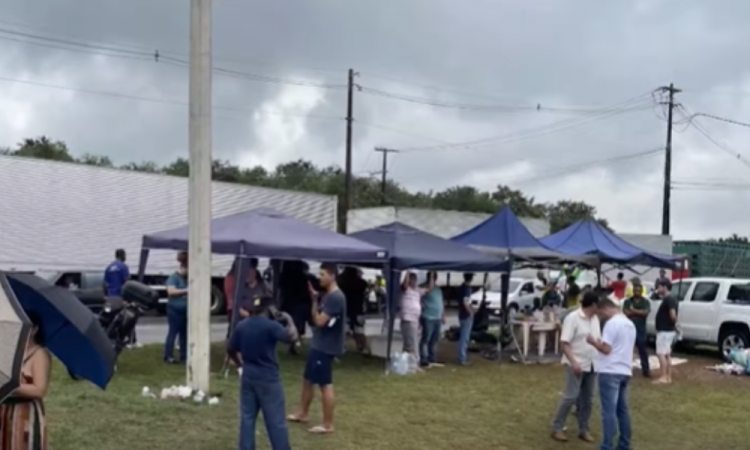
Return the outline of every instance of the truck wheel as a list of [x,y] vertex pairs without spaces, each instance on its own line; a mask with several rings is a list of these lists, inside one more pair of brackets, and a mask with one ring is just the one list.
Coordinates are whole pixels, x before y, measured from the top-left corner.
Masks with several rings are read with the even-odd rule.
[[728,358],[732,349],[745,349],[750,347],[750,331],[747,326],[737,325],[723,326],[720,332],[718,345],[721,353],[724,358]]
[[216,286],[212,286],[211,291],[211,315],[217,315],[224,314],[226,309],[226,304],[224,296],[220,289]]

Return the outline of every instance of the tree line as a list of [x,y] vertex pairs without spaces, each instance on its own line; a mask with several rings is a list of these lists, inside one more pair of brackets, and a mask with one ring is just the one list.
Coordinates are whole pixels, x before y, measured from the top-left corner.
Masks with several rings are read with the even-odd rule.
[[[412,192],[393,180],[386,180],[385,201],[389,206],[450,210],[493,214],[504,206],[510,206],[518,216],[549,220],[552,232],[558,231],[581,219],[593,218],[608,227],[607,221],[597,216],[596,208],[584,202],[572,200],[563,200],[553,203],[542,203],[518,190],[505,185],[498,185],[494,191],[482,191],[470,186],[454,186],[441,191]],[[217,181],[330,195],[339,197],[339,206],[344,204],[345,172],[338,166],[321,167],[305,159],[279,164],[272,171],[261,166],[249,167],[240,167],[225,160],[215,159],[213,163],[212,172],[213,180]],[[164,166],[151,161],[133,162],[117,166],[109,157],[87,153],[76,157],[64,142],[52,140],[45,136],[25,139],[13,148],[0,149],[0,154],[58,161],[185,177],[189,176],[189,160],[180,157]],[[353,176],[353,208],[364,208],[382,205],[381,180],[366,176]]]

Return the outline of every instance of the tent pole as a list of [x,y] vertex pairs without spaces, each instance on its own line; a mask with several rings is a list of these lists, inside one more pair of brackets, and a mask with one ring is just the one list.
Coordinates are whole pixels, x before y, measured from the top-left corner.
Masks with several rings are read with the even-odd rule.
[[498,336],[498,364],[502,363],[503,351],[503,338],[505,334],[505,331],[509,323],[508,294],[509,296],[509,282],[511,273],[513,269],[514,258],[511,254],[508,259],[509,264],[508,271],[501,274],[501,284],[500,288],[501,298],[501,324]]

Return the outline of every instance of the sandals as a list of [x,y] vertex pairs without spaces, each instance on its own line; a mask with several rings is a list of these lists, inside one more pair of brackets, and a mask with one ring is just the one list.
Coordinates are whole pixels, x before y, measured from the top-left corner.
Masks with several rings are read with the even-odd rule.
[[299,417],[295,414],[290,414],[286,417],[288,422],[297,423],[307,423],[309,419],[305,418],[304,419]]

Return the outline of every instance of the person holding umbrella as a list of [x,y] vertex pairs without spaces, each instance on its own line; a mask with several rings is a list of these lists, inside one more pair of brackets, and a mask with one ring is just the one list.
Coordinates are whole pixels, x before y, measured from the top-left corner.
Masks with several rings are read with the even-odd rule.
[[20,385],[11,395],[0,403],[0,450],[47,450],[47,435],[45,413],[43,403],[49,384],[51,361],[51,355],[45,347],[42,335],[39,330],[39,319],[34,313],[27,314],[32,325],[31,334],[23,355]]

